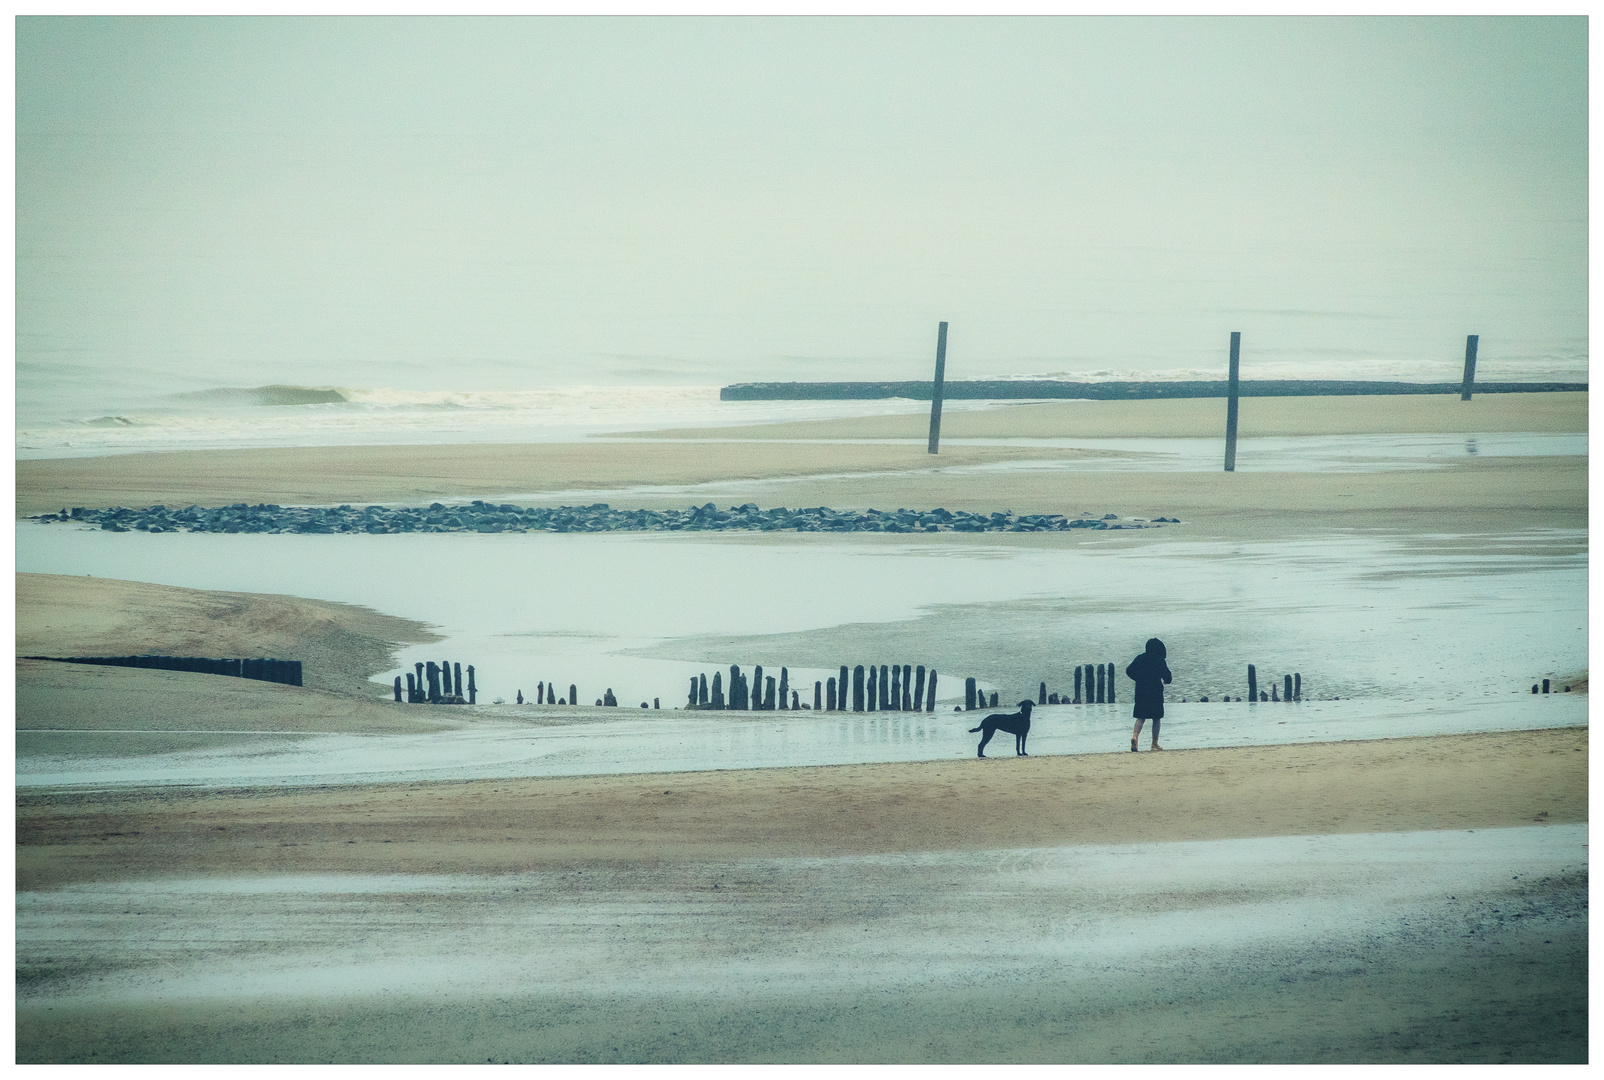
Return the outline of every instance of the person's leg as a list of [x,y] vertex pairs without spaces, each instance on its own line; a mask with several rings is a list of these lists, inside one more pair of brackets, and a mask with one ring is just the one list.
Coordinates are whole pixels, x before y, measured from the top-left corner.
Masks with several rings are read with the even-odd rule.
[[1160,719],[1154,719],[1152,728],[1151,739],[1151,749],[1156,750],[1160,750],[1164,749],[1159,745],[1159,732],[1161,721]]
[[1138,740],[1145,721],[1141,718],[1136,718],[1131,741],[1131,748],[1132,752],[1137,752],[1138,748]]

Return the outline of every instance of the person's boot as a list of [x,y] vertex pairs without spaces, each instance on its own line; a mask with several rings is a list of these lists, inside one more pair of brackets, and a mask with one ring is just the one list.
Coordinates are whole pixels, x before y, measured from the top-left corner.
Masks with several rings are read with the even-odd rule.
[[1133,737],[1131,741],[1131,752],[1138,752],[1138,740]]

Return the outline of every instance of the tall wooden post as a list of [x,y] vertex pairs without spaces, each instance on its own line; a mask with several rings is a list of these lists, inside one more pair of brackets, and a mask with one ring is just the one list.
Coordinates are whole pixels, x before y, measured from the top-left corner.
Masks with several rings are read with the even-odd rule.
[[892,710],[900,710],[903,691],[900,665],[892,665],[890,669],[891,675],[891,681],[888,707]]
[[1082,678],[1083,670],[1078,664],[1075,669],[1074,692],[1073,704],[1078,704],[1082,703]]
[[1039,688],[1038,704],[1043,705],[1047,704],[1047,687],[1045,681],[1041,681]]
[[789,688],[788,671],[787,667],[782,666],[779,682],[779,709],[783,710],[789,708],[788,704],[790,692]]
[[469,665],[467,669],[467,684],[468,692],[467,696],[469,704],[476,704],[476,694],[477,690],[475,680],[475,669],[473,665]]
[[913,711],[922,711],[925,697],[926,670],[923,665],[917,665],[915,686],[912,695],[912,703],[911,707]]
[[460,662],[453,662],[454,672],[453,671],[454,683],[456,693],[459,697],[463,696],[463,683],[462,678],[463,674]]
[[398,703],[402,702],[402,682],[400,676],[396,676],[394,682],[394,700]]
[[1256,671],[1255,665],[1249,663],[1248,670],[1249,703],[1257,703],[1258,697]]
[[976,681],[974,677],[967,677],[965,683],[965,711],[973,711],[976,707]]
[[878,676],[878,670],[876,666],[870,665],[867,671],[867,688],[866,693],[867,711],[876,711],[879,707]]
[[827,678],[827,709],[830,711],[837,711],[837,681],[836,677],[832,676]]
[[1107,665],[1108,675],[1108,693],[1107,700],[1109,704],[1117,703],[1116,685],[1117,687],[1116,665],[1111,662]]
[[1293,678],[1293,689],[1292,696],[1294,701],[1301,701],[1301,673],[1294,673]]
[[945,356],[948,324],[944,321],[939,323],[936,361],[932,392],[932,402],[928,448],[928,454],[938,454],[941,413],[943,396]]
[[1476,359],[1479,339],[1479,335],[1467,335],[1465,357],[1461,394],[1461,401],[1471,401],[1474,382]]
[[1224,463],[1224,471],[1234,471],[1235,466],[1238,419],[1240,332],[1231,332],[1228,378],[1228,395],[1226,425],[1226,443]]
[[840,665],[837,682],[838,689],[837,702],[839,711],[847,711],[848,669],[846,665]]
[[911,711],[914,706],[912,698],[912,683],[913,673],[912,666],[904,664],[902,670],[902,690],[901,699],[898,707],[903,711]]
[[864,666],[860,664],[855,666],[853,670],[852,687],[852,708],[854,712],[863,712],[865,708],[864,687]]
[[1289,674],[1284,676],[1283,700],[1290,703],[1293,699],[1293,677]]
[[577,705],[577,688],[576,684],[570,684],[568,701],[570,706]]
[[821,711],[823,706],[822,689],[822,682],[816,680],[814,689],[813,708],[814,711]]
[[889,681],[888,683],[889,670],[887,665],[881,665],[879,670],[880,674],[880,708],[885,709],[890,708],[889,697]]
[[927,686],[927,711],[934,712],[936,707],[936,694],[937,674],[936,670],[932,668],[929,673],[929,678]]
[[752,711],[761,711],[764,707],[764,677],[762,665],[755,665],[753,677],[756,689],[756,698],[751,704]]

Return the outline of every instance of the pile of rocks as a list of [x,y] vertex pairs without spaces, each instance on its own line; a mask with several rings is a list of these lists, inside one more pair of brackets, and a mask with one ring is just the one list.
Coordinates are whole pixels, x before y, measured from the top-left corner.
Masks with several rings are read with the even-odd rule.
[[1069,519],[1061,515],[980,514],[950,510],[838,511],[825,507],[762,510],[753,502],[721,511],[712,502],[682,510],[615,510],[605,503],[576,507],[521,507],[476,500],[469,504],[448,506],[435,501],[427,507],[380,506],[320,508],[238,503],[227,507],[170,509],[161,505],[140,509],[79,507],[31,517],[30,521],[96,524],[106,531],[265,533],[355,533],[691,531],[910,532],[1032,532],[1080,529],[1134,529],[1179,522],[1174,518],[1120,520],[1112,513],[1097,519]]

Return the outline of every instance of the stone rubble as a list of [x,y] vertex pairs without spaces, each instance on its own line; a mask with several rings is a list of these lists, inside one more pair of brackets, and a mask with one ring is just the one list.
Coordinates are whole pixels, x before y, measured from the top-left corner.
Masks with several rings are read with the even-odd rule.
[[426,507],[365,506],[291,507],[267,504],[170,509],[162,504],[141,509],[77,507],[26,519],[43,523],[66,522],[95,525],[106,531],[264,533],[355,533],[700,531],[891,532],[1024,532],[1150,528],[1179,521],[1173,518],[1119,520],[1116,515],[1070,519],[1058,514],[1018,515],[1007,512],[980,514],[949,510],[839,511],[826,507],[761,509],[753,502],[721,511],[712,502],[682,510],[615,510],[603,502],[586,506],[526,507],[475,500],[468,504],[433,503]]

